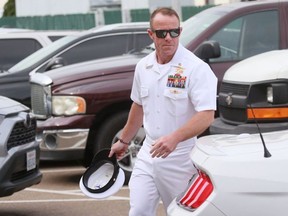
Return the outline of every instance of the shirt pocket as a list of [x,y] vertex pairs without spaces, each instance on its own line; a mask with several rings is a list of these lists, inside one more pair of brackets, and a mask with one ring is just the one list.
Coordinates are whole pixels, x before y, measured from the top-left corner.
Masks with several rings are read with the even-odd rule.
[[167,111],[173,116],[180,116],[185,115],[188,111],[189,110],[188,108],[189,102],[188,93],[186,90],[170,89],[165,89],[164,93],[165,99],[165,103]]

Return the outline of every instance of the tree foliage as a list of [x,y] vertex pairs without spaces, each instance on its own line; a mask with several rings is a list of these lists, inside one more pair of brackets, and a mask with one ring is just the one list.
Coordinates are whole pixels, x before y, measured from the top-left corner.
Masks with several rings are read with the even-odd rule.
[[8,0],[4,6],[4,10],[3,17],[12,16],[16,16],[16,13],[15,0]]

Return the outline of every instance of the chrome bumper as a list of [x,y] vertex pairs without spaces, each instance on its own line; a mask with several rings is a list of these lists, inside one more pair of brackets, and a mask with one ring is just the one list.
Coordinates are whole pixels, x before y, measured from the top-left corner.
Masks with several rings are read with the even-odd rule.
[[40,156],[40,160],[66,160],[83,159],[83,154],[85,150],[89,131],[89,129],[66,129],[62,130],[48,130],[50,131],[45,130],[41,133],[37,133],[37,139],[40,143],[40,149],[41,153]]

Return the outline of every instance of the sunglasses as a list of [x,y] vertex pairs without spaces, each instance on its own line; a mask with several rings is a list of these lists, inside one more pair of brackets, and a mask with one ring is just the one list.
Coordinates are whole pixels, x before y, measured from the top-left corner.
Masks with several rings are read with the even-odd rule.
[[167,36],[168,32],[171,38],[175,38],[179,36],[180,34],[180,27],[179,27],[175,29],[163,30],[152,30],[153,33],[154,31],[158,39],[159,38],[165,38]]

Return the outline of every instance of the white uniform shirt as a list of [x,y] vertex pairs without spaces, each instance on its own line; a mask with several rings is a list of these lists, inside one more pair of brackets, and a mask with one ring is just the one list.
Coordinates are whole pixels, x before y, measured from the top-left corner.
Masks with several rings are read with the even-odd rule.
[[[168,71],[160,71],[157,61],[155,51],[147,56],[140,60],[136,67],[131,95],[132,100],[143,107],[144,115],[143,123],[146,134],[149,138],[155,140],[160,137],[168,134],[176,130],[185,123],[197,112],[205,110],[216,110],[216,98],[217,80],[214,74],[208,65],[198,58],[191,52],[179,44],[178,48],[172,60],[166,65],[160,68],[168,68]],[[194,138],[184,141],[194,144]]]

